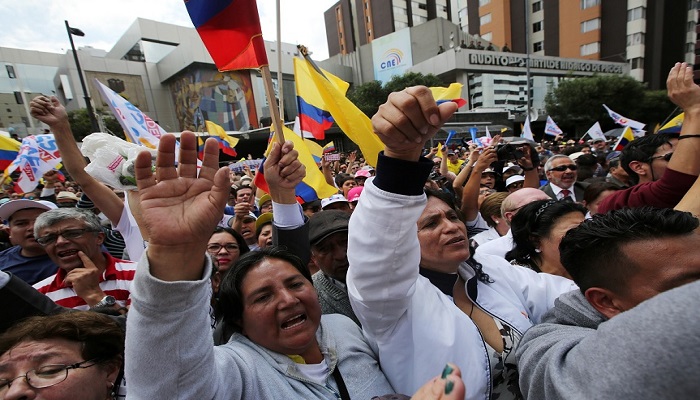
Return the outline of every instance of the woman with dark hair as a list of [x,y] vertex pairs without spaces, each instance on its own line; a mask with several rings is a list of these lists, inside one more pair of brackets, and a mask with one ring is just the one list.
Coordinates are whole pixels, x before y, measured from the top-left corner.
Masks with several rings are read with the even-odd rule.
[[[207,140],[201,169],[197,168],[196,139],[190,131],[180,136],[180,161],[177,171],[174,165],[174,136],[164,135],[160,140],[155,174],[151,168],[151,156],[144,152],[135,161],[139,199],[139,225],[149,234],[150,242],[134,280],[135,292],[129,319],[126,352],[126,371],[130,389],[141,398],[242,399],[366,399],[394,392],[379,367],[377,358],[357,325],[347,317],[340,315],[322,315],[317,295],[305,265],[290,253],[275,248],[246,254],[224,275],[220,295],[225,322],[237,331],[227,343],[215,347],[209,334],[207,306],[212,263],[204,252],[210,232],[220,219],[228,194],[228,171],[218,167],[217,141]],[[305,171],[290,141],[282,145],[273,143],[265,164],[265,176],[274,202],[297,206],[294,188],[304,177]]]
[[211,256],[216,272],[223,276],[224,273],[230,269],[233,264],[237,261],[239,257],[250,251],[243,237],[236,231],[231,228],[217,226],[209,240],[207,246],[207,253]]
[[516,264],[528,267],[537,272],[542,272],[572,278],[560,262],[559,243],[567,231],[579,225],[585,220],[586,210],[581,204],[568,201],[540,200],[526,205],[514,216],[511,222],[511,231],[513,235],[514,248],[506,254],[506,259]]
[[[572,282],[564,278],[512,267],[502,258],[486,255],[473,256],[468,244],[467,229],[453,205],[423,190],[423,185],[433,166],[431,161],[421,156],[423,147],[455,110],[454,102],[437,105],[428,87],[411,87],[399,93],[392,93],[372,120],[374,130],[384,145],[384,153],[379,155],[375,178],[365,183],[362,199],[350,220],[347,255],[350,265],[346,280],[350,301],[366,336],[379,353],[382,369],[396,390],[403,393],[414,393],[439,365],[450,361],[461,369],[468,399],[520,399],[514,349],[523,333],[542,318],[560,294],[575,289]],[[444,282],[451,282],[454,288],[449,293],[444,289]]]
[[584,191],[583,204],[588,210],[589,214],[587,216],[598,214],[598,205],[606,198],[611,195],[616,191],[621,189],[618,185],[608,182],[595,182],[586,187]]
[[509,226],[506,220],[501,213],[501,205],[509,193],[503,192],[498,192],[488,196],[481,204],[479,210],[481,216],[486,222],[490,229],[479,233],[472,237],[472,241],[475,243],[474,247],[494,239],[496,239],[506,234],[509,230]]
[[16,324],[0,336],[0,399],[28,399],[41,398],[59,400],[103,400],[114,399],[119,392],[119,382],[121,367],[123,363],[124,335],[119,325],[108,317],[98,313],[87,311],[78,311],[47,316],[30,317]]

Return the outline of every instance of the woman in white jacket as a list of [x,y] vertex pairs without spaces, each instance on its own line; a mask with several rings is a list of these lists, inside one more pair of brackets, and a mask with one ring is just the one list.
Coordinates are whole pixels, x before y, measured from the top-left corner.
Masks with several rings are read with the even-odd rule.
[[[391,95],[372,120],[375,131],[385,145],[384,155],[380,155],[375,178],[366,182],[363,196],[350,221],[348,256],[350,264],[347,281],[350,300],[368,338],[378,351],[382,369],[396,390],[403,393],[412,393],[431,376],[432,371],[449,361],[460,367],[469,399],[518,398],[517,379],[512,352],[522,334],[542,317],[560,294],[576,288],[571,281],[510,265],[503,259],[491,256],[471,259],[465,227],[454,208],[438,195],[426,196],[423,187],[433,163],[421,157],[423,145],[457,109],[452,103],[436,104],[429,90],[423,87],[413,87]],[[457,271],[467,284],[456,285],[453,294],[445,283],[455,283]],[[460,306],[455,305],[452,294]]]

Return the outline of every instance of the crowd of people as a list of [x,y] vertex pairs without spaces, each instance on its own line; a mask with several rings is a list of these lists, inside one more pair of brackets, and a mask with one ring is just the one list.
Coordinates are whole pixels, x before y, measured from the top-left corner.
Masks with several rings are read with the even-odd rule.
[[141,152],[133,163],[138,190],[115,190],[84,171],[87,162],[74,141],[65,109],[55,97],[38,96],[29,104],[32,115],[50,128],[61,154],[65,173],[47,172],[39,189],[30,193],[4,193],[0,205],[4,249],[0,257],[0,399],[112,399],[116,398],[259,399],[576,399],[609,397],[619,399],[691,399],[700,394],[700,383],[693,375],[698,366],[695,310],[700,300],[700,178],[700,87],[692,82],[692,68],[679,63],[668,73],[668,97],[686,113],[680,134],[649,134],[631,141],[621,152],[611,151],[609,141],[559,142],[502,141],[497,135],[486,147],[463,141],[431,148],[432,139],[458,108],[454,102],[436,103],[427,87],[412,87],[390,95],[372,120],[374,132],[385,145],[376,166],[369,166],[358,152],[343,154],[338,161],[321,160],[319,168],[337,194],[300,205],[295,190],[307,173],[291,141],[273,144],[263,166],[269,194],[255,188],[255,171],[236,172],[218,163],[218,142],[208,139],[199,162],[196,136],[190,133],[161,137],[154,165],[151,152]]

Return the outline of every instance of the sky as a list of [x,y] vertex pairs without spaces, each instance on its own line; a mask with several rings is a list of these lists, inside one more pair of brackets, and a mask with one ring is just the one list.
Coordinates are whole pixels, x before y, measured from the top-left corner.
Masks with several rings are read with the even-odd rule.
[[[78,28],[85,33],[84,37],[73,37],[76,48],[88,46],[109,51],[137,17],[184,26],[193,27],[182,0],[52,0],[0,0],[0,47],[7,47],[58,53],[65,53],[70,46],[66,31],[64,20],[68,20],[71,27]],[[282,30],[282,42],[306,45],[313,53],[316,60],[326,59],[328,54],[323,13],[339,0],[281,0]],[[264,40],[276,41],[275,0],[257,0]]]

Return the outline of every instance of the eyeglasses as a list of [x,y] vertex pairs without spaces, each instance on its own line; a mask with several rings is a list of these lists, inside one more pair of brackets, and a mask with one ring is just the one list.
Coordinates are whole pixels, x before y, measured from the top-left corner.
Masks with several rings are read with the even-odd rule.
[[83,229],[69,229],[62,232],[54,233],[39,237],[35,239],[40,245],[45,246],[55,243],[60,235],[67,240],[74,240],[79,238],[86,233],[91,232],[97,232],[92,229],[85,228]]
[[228,253],[232,253],[235,251],[239,250],[239,248],[238,244],[230,243],[224,245],[211,243],[213,244],[211,244],[207,245],[207,252],[212,253],[218,253],[222,248],[226,250]]
[[0,395],[4,395],[11,386],[14,381],[23,377],[29,386],[35,389],[40,389],[50,387],[58,384],[66,380],[68,374],[68,370],[73,369],[83,369],[88,368],[97,364],[99,359],[92,359],[69,365],[61,364],[54,364],[44,365],[26,372],[26,374],[10,379],[0,379]]
[[674,152],[670,152],[660,156],[654,156],[649,158],[649,160],[650,164],[653,160],[658,159],[663,159],[667,162],[669,162],[671,160],[673,153]]
[[564,172],[565,171],[568,169],[572,171],[576,171],[577,170],[577,166],[575,164],[571,164],[569,165],[562,165],[555,167],[550,168],[550,171]]

